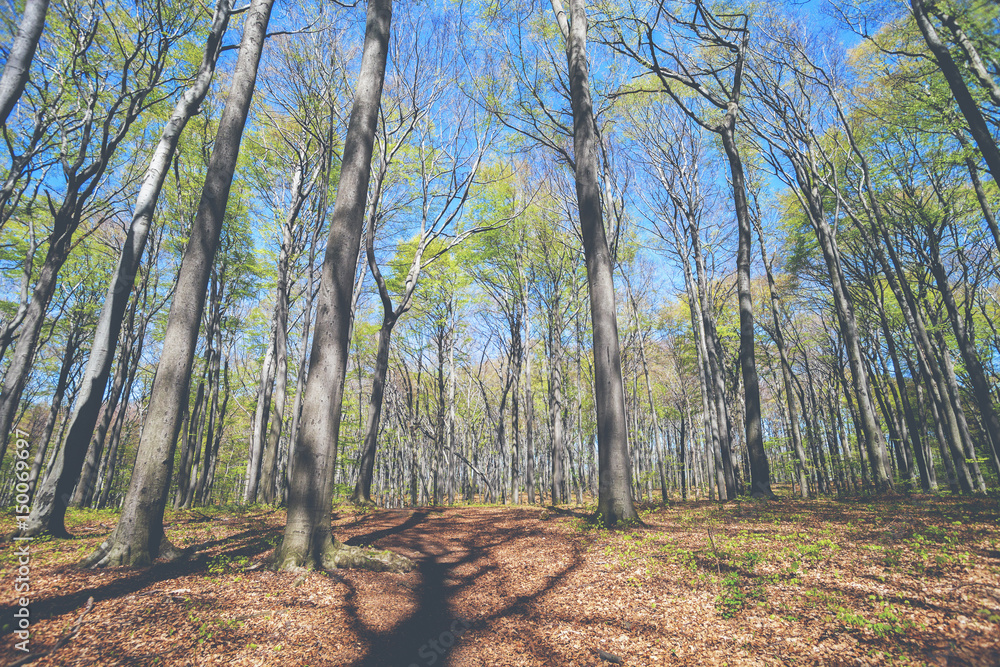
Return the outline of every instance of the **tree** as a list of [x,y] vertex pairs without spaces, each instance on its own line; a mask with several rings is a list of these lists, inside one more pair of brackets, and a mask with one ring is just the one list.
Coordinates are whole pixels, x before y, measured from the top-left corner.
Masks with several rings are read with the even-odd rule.
[[[719,15],[730,22],[722,22],[699,0],[695,1],[691,19],[683,19],[671,13],[663,2],[657,5],[652,23],[641,17],[629,18],[641,38],[634,48],[617,27],[612,47],[640,63],[656,77],[661,87],[692,121],[720,137],[730,167],[734,207],[738,225],[737,278],[740,319],[740,363],[744,388],[745,432],[750,461],[752,494],[756,497],[772,497],[769,464],[763,445],[761,426],[760,393],[754,346],[754,317],[752,305],[750,270],[752,231],[749,219],[744,169],[736,137],[749,35],[747,14],[737,13]],[[708,104],[714,113],[702,117],[691,108],[695,105],[686,97],[689,92]],[[656,35],[661,15],[668,23],[666,40],[672,43],[669,49],[657,40]],[[731,80],[723,80],[721,74],[732,71]],[[685,44],[691,51],[683,51]]]
[[7,119],[21,95],[29,77],[31,64],[41,35],[44,29],[45,20],[50,0],[27,0],[17,35],[8,53],[3,73],[0,77],[0,125],[6,126]]
[[214,11],[202,61],[192,86],[182,95],[165,126],[148,168],[136,202],[130,225],[119,257],[115,275],[108,288],[76,404],[69,425],[65,441],[62,445],[52,472],[36,496],[27,525],[21,535],[36,535],[43,531],[59,536],[67,536],[64,518],[70,495],[79,478],[99,414],[133,285],[141,263],[158,197],[165,181],[182,132],[187,122],[198,110],[208,91],[231,12],[231,0],[219,0]]
[[91,566],[140,565],[149,563],[159,555],[173,556],[174,551],[165,538],[162,521],[167,499],[174,452],[181,423],[182,404],[187,398],[194,355],[208,282],[219,241],[242,136],[255,85],[257,69],[274,0],[253,0],[245,21],[242,41],[229,95],[221,118],[198,209],[178,275],[176,292],[170,309],[161,358],[159,362],[134,469],[119,521],[109,538],[84,562]]
[[[366,258],[376,284],[383,310],[367,420],[360,455],[358,479],[351,500],[356,503],[371,504],[371,487],[386,375],[388,370],[390,336],[399,317],[409,309],[421,272],[428,265],[483,228],[472,227],[451,235],[452,228],[463,213],[465,204],[478,173],[481,159],[493,133],[488,126],[481,128],[474,114],[454,102],[448,106],[455,117],[451,124],[443,119],[434,124],[425,116],[432,106],[444,101],[436,89],[444,82],[423,82],[418,79],[407,96],[416,102],[413,108],[400,113],[391,139],[385,128],[379,136],[380,155],[371,207],[367,221]],[[376,223],[383,215],[380,205],[384,185],[393,158],[413,131],[416,131],[414,163],[404,160],[405,171],[419,173],[419,180],[413,179],[418,190],[414,204],[418,211],[420,229],[405,250],[413,249],[408,267],[399,272],[404,276],[396,307],[378,264],[374,248]],[[428,98],[420,100],[420,89],[432,91]]]
[[638,521],[632,495],[630,463],[613,274],[614,264],[608,244],[603,219],[594,115],[589,86],[589,66],[586,53],[587,19],[583,0],[570,0],[570,13],[568,18],[560,0],[552,0],[552,7],[566,46],[571,104],[573,109],[574,149],[577,200],[587,271],[593,332],[593,344],[599,459],[598,515],[606,526],[614,526],[620,521]]
[[[839,327],[847,348],[852,384],[857,398],[866,446],[870,459],[876,490],[882,492],[892,488],[892,480],[885,440],[875,411],[871,387],[862,354],[854,308],[841,265],[841,255],[836,236],[830,225],[823,197],[826,184],[832,180],[827,174],[835,167],[815,136],[814,117],[820,113],[812,104],[830,89],[812,82],[826,80],[829,75],[812,63],[800,44],[791,39],[775,36],[776,45],[760,54],[765,61],[752,79],[753,90],[759,103],[755,129],[762,138],[763,154],[778,177],[790,187],[816,234],[827,270]],[[782,73],[790,78],[781,80]]]
[[[653,232],[672,247],[683,272],[697,354],[706,438],[710,443],[715,470],[714,479],[720,500],[733,498],[737,492],[732,453],[731,419],[727,399],[723,352],[716,312],[718,308],[713,278],[709,275],[710,247],[706,248],[702,236],[716,233],[703,231],[704,219],[716,194],[711,184],[713,172],[703,173],[709,167],[702,135],[692,123],[673,118],[669,110],[658,105],[647,107],[645,117],[639,122],[644,132],[656,138],[655,147],[647,152],[642,160],[659,186],[648,198],[646,208],[653,212]],[[661,227],[662,222],[669,228],[669,233]]]
[[364,220],[375,134],[387,60],[393,0],[369,0],[362,61],[353,106],[345,140],[339,187],[332,217],[316,310],[315,330],[310,358],[309,376],[303,399],[301,424],[291,464],[287,519],[283,538],[275,553],[276,567],[283,570],[302,568],[324,569],[346,565],[368,563],[374,568],[405,565],[399,557],[367,558],[354,549],[335,542],[331,531],[333,480],[341,418],[343,390],[349,348],[354,278]]

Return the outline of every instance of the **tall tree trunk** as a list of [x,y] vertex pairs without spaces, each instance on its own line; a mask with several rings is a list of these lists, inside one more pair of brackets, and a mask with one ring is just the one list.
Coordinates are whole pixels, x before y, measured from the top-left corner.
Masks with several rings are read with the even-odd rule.
[[[128,325],[125,329],[126,333],[120,353],[120,360],[112,381],[108,399],[100,413],[74,493],[70,503],[82,507],[90,504],[94,493],[99,463],[103,460],[104,447],[109,429],[123,396],[126,380],[132,367],[133,352],[139,335],[133,328],[135,311],[138,301],[134,299],[128,310]],[[54,515],[49,521],[57,531],[64,528],[62,518],[54,520]]]
[[951,356],[951,352],[940,329],[934,331],[943,373],[946,380],[947,399],[955,417],[955,421],[959,429],[961,448],[954,452],[956,469],[961,480],[963,473],[968,477],[970,487],[968,492],[977,491],[985,494],[986,488],[979,466],[961,397],[961,392]]
[[[445,440],[447,457],[447,472],[446,477],[448,501],[449,505],[454,505],[455,467],[455,410],[456,374],[454,356],[457,325],[454,308],[451,308],[452,317],[449,329],[448,352],[449,379],[448,384],[448,409]],[[517,504],[516,459],[516,452],[511,457],[511,485],[513,502]],[[515,432],[515,444],[518,436]],[[514,428],[518,427],[515,420]]]
[[513,443],[511,458],[511,496],[514,504],[520,504],[521,456],[520,405],[521,401],[520,391],[521,373],[523,361],[523,350],[521,336],[521,319],[519,315],[514,315],[511,322],[511,344],[513,352],[512,357],[512,393],[511,408]]
[[148,168],[137,198],[133,216],[119,257],[114,280],[109,287],[99,319],[78,398],[69,425],[63,449],[65,453],[53,475],[51,488],[40,489],[24,535],[35,535],[47,530],[60,534],[65,533],[64,520],[66,505],[79,478],[99,415],[128,303],[146,244],[156,203],[166,177],[181,134],[187,122],[198,110],[208,91],[231,10],[231,0],[218,0],[207,40],[202,62],[193,85],[184,92],[165,126]]
[[338,553],[331,531],[333,480],[341,418],[341,404],[350,339],[351,303],[364,219],[374,140],[385,72],[392,10],[392,0],[369,0],[362,62],[344,148],[340,182],[332,219],[318,298],[315,331],[310,359],[309,376],[304,395],[302,421],[291,466],[287,520],[283,539],[276,552],[276,563],[279,569],[337,567]]
[[754,338],[754,319],[751,294],[750,265],[752,234],[746,197],[744,170],[734,136],[737,106],[734,102],[726,115],[727,121],[719,133],[730,165],[738,227],[737,280],[740,320],[740,362],[745,398],[745,411],[744,426],[751,471],[751,496],[758,498],[775,498],[770,485],[770,469],[763,443],[761,425],[759,381],[756,366]]
[[961,71],[953,59],[947,47],[941,40],[928,14],[928,8],[924,0],[909,0],[918,27],[937,63],[969,127],[970,132],[984,159],[996,183],[1000,187],[1000,149],[982,113],[971,94],[965,82]]
[[140,327],[136,328],[133,341],[125,345],[130,349],[127,357],[123,354],[120,363],[127,363],[124,380],[115,405],[115,411],[109,416],[111,422],[100,431],[94,436],[108,439],[110,443],[108,450],[102,458],[96,474],[93,495],[90,504],[102,508],[106,502],[118,457],[117,447],[121,440],[121,433],[128,409],[129,399],[144,346],[144,333],[149,320],[155,312],[155,309],[144,316]]
[[3,73],[0,77],[0,126],[6,127],[8,117],[21,95],[29,77],[30,67],[45,23],[49,0],[26,0],[25,7],[15,40],[9,51]]
[[221,118],[197,214],[179,271],[176,292],[169,312],[164,341],[133,473],[119,522],[109,538],[85,562],[92,566],[148,564],[168,546],[162,526],[176,441],[180,425],[180,407],[188,395],[191,371],[208,282],[219,241],[242,136],[256,80],[257,69],[274,0],[253,0],[246,19],[240,51],[232,79],[232,87]]
[[[209,490],[213,483],[218,460],[218,454],[224,430],[224,426],[230,394],[229,375],[229,360],[227,356],[222,364],[221,376],[223,397],[217,413],[213,412],[215,416],[214,427],[209,429],[205,445],[205,457],[195,490],[193,503],[204,504],[208,503]],[[218,401],[219,372],[215,384],[217,390],[213,402]]]
[[660,485],[662,503],[667,506],[668,500],[668,492],[664,467],[664,453],[661,441],[661,429],[658,415],[653,398],[645,347],[645,335],[641,328],[639,317],[638,304],[627,278],[626,281],[626,289],[630,299],[637,332],[637,338],[640,360],[643,372],[647,400],[652,422],[653,442]]
[[551,0],[566,45],[574,132],[575,181],[589,287],[592,323],[600,482],[597,513],[608,528],[621,521],[639,521],[632,497],[630,463],[613,276],[614,263],[608,245],[604,226],[598,176],[597,143],[595,123],[589,87],[589,68],[586,51],[587,20],[583,0],[570,0],[570,21],[566,19],[561,0]]
[[300,160],[292,182],[293,202],[282,227],[282,241],[279,256],[274,309],[274,386],[271,397],[269,425],[263,452],[257,500],[269,504],[273,503],[278,492],[277,467],[279,456],[279,448],[285,413],[287,378],[287,335],[290,293],[288,285],[296,225],[300,213],[320,174],[318,167],[310,177],[306,178],[303,164]]

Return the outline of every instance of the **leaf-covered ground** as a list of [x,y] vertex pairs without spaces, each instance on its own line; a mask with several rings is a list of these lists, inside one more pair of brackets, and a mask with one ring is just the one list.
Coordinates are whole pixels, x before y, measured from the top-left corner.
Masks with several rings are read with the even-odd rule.
[[[643,511],[645,526],[607,532],[588,525],[584,509],[470,507],[338,513],[334,532],[342,541],[396,550],[419,561],[419,570],[405,575],[350,571],[301,575],[268,571],[264,562],[281,536],[284,513],[258,508],[242,511],[201,510],[168,514],[170,540],[194,551],[188,561],[145,569],[83,570],[73,566],[105,537],[117,519],[112,513],[72,512],[73,541],[33,540],[30,546],[32,652],[52,647],[83,616],[76,635],[34,665],[389,665],[401,667],[432,665],[650,665],[1000,665],[1000,533],[996,501],[915,496],[875,502],[844,500],[710,503],[691,502]],[[0,665],[22,658],[11,631],[15,606],[16,547],[3,543]],[[0,529],[9,535],[13,521],[5,516]]]

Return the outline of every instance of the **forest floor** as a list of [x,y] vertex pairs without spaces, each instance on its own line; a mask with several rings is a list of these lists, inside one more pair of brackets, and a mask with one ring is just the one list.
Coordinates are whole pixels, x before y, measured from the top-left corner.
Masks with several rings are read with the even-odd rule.
[[[334,534],[348,543],[391,549],[416,559],[419,569],[406,575],[350,571],[301,574],[272,572],[265,565],[281,535],[285,513],[264,508],[213,508],[167,513],[168,535],[175,545],[193,548],[188,560],[141,569],[84,570],[74,566],[108,535],[117,517],[109,512],[71,511],[69,525],[77,539],[30,541],[30,650],[44,652],[78,624],[78,633],[34,665],[199,665],[282,666],[389,665],[398,667],[536,665],[871,665],[1000,666],[1000,524],[996,499],[957,499],[915,495],[882,500],[741,501],[719,505],[704,501],[643,509],[644,526],[610,531],[589,524],[584,507],[465,507],[336,512]],[[10,628],[17,610],[15,544],[0,545],[0,665],[22,657]],[[9,535],[14,520],[2,517],[0,530]]]

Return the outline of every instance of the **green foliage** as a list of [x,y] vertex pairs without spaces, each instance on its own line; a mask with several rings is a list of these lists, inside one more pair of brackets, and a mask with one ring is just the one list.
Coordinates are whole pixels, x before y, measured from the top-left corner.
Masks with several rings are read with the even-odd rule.
[[721,584],[721,592],[716,598],[715,602],[716,608],[722,618],[729,619],[735,617],[744,606],[747,600],[747,594],[742,590],[739,572],[734,571],[726,574],[723,578]]

